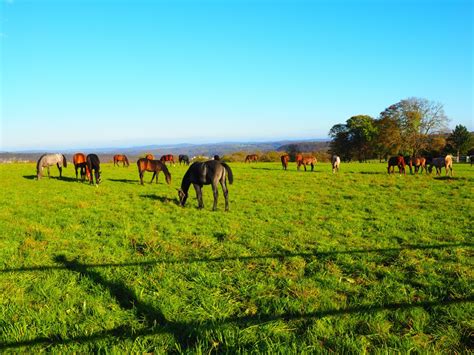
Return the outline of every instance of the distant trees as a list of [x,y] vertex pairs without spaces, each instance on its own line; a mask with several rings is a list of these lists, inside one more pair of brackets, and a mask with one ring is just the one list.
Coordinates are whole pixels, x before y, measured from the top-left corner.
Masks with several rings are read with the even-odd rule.
[[465,126],[461,125],[457,125],[453,131],[452,131],[447,140],[449,145],[456,151],[457,159],[458,163],[460,154],[464,154],[471,148],[472,140],[470,133]]
[[354,116],[347,120],[345,124],[335,124],[328,133],[332,139],[330,151],[341,156],[345,160],[356,159],[360,161],[370,158],[385,158],[390,155],[401,154],[414,156],[432,150],[432,143],[440,144],[440,140],[433,139],[434,134],[446,131],[448,120],[442,104],[425,99],[415,97],[402,100],[388,107],[380,114],[378,119],[363,115]]

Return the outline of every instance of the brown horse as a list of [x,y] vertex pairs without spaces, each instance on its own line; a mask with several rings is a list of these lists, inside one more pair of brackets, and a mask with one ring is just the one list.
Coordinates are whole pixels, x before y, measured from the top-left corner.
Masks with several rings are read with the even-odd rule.
[[282,166],[284,170],[287,170],[289,159],[289,155],[287,154],[285,154],[281,156],[281,160]]
[[299,170],[302,163],[303,157],[304,156],[300,153],[297,153],[295,157],[295,161],[297,165],[297,169]]
[[145,159],[152,160],[154,160],[154,158],[153,154],[147,154],[145,157]]
[[88,167],[87,169],[86,156],[82,153],[77,153],[73,155],[73,163],[75,167],[76,179],[77,181],[78,177],[78,171],[79,167],[80,169],[81,180],[84,181],[84,177],[86,176],[88,181],[89,179],[90,181],[90,173]]
[[253,161],[253,162],[257,162],[258,160],[258,155],[256,154],[250,154],[248,155],[247,155],[245,159],[245,163],[249,163]]
[[395,157],[390,157],[388,161],[388,165],[387,170],[388,174],[393,173],[394,173],[394,167],[398,165],[399,173],[400,174],[403,172],[404,175],[406,175],[405,169],[406,163],[405,165],[405,160],[403,156],[400,155]]
[[171,154],[161,155],[160,161],[165,164],[168,162],[174,166],[175,165],[174,156]]
[[114,163],[114,167],[115,165],[119,166],[119,162],[121,162],[123,163],[123,167],[126,166],[128,167],[129,165],[129,161],[126,155],[118,154],[116,155],[114,155],[113,159]]
[[156,175],[156,183],[158,183],[158,175],[161,170],[165,175],[166,181],[169,185],[171,182],[171,176],[166,165],[159,160],[151,160],[144,158],[142,158],[137,161],[137,165],[139,173],[140,182],[143,186],[143,178],[145,170],[154,173],[150,182],[151,184]]
[[426,159],[423,157],[415,157],[411,158],[409,163],[410,173],[412,173],[412,169],[414,166],[414,172],[417,173],[423,173],[423,169],[424,169],[426,173]]
[[314,166],[317,162],[317,160],[315,157],[311,156],[305,156],[307,157],[302,157],[298,162],[297,168],[299,171],[302,164],[304,166],[304,170],[307,171],[306,166],[307,165],[311,165],[311,171],[314,171]]

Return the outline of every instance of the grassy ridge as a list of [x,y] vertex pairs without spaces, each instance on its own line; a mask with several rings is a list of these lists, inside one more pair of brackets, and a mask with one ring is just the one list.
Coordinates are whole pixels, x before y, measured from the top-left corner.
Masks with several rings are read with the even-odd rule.
[[72,167],[65,169],[66,178],[34,181],[34,164],[0,165],[0,269],[0,349],[87,351],[106,349],[118,351],[299,351],[358,351],[369,350],[466,351],[472,347],[473,319],[472,289],[473,171],[468,165],[455,165],[455,178],[448,179],[431,176],[388,176],[383,164],[344,164],[340,174],[332,175],[329,164],[319,164],[314,172],[297,172],[293,163],[286,173],[275,163],[243,164],[233,163],[235,182],[230,187],[230,212],[226,214],[221,190],[217,213],[212,211],[212,194],[209,185],[204,190],[205,210],[198,210],[192,189],[186,208],[177,206],[177,192],[185,167],[171,167],[172,186],[166,185],[161,174],[159,184],[139,186],[136,166],[118,169],[103,163],[103,183],[97,188],[74,181]]

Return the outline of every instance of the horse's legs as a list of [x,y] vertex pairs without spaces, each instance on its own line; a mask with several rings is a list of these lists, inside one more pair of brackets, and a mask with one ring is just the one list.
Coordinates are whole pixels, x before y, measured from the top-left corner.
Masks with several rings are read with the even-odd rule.
[[62,178],[62,168],[61,165],[60,167],[58,163],[59,177]]
[[140,171],[139,172],[139,176],[141,185],[142,185],[144,184],[143,179],[144,172]]
[[194,189],[195,187],[196,194],[198,201],[198,207],[199,209],[204,208],[204,206],[202,198],[202,190],[200,185],[193,183]]
[[217,181],[216,181],[212,183],[213,196],[214,198],[213,211],[216,211],[217,209],[218,194],[218,190]]
[[[75,167],[76,180],[78,180],[78,170],[76,164]],[[81,175],[82,177],[82,174]]]
[[224,178],[220,180],[220,184],[221,184],[225,200],[225,211],[229,211],[228,193],[228,189],[227,189],[225,177]]
[[47,167],[48,171],[48,178],[50,178],[50,167],[49,166]]
[[150,182],[150,185],[152,183],[156,175],[156,183],[158,183],[157,174],[155,170],[153,173],[153,174],[152,178]]
[[315,164],[311,163],[311,171],[314,171],[314,165]]
[[307,171],[306,166],[306,164],[304,162],[303,164],[305,172]]

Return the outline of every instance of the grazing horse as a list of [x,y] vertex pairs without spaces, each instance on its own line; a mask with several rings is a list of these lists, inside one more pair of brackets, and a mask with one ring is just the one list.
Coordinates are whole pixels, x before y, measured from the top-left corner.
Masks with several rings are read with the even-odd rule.
[[281,156],[281,160],[282,166],[284,170],[287,170],[289,159],[289,155],[287,154],[285,154]]
[[187,155],[179,155],[178,159],[180,166],[183,163],[187,165],[191,164],[190,163],[189,160],[189,156]]
[[213,159],[216,160],[220,161],[221,160],[219,155],[214,155]]
[[395,157],[390,157],[388,161],[388,165],[387,170],[388,174],[393,173],[394,173],[394,167],[397,166],[399,170],[399,174],[401,174],[403,172],[404,175],[406,175],[405,169],[406,163],[405,165],[405,160],[403,156],[400,155]]
[[426,172],[426,159],[423,157],[412,157],[409,163],[410,173],[412,173],[412,167],[414,167],[414,172],[417,173],[419,172],[422,173],[424,168]]
[[217,210],[218,188],[218,183],[221,184],[225,200],[225,210],[229,211],[228,195],[228,191],[226,183],[226,177],[228,176],[229,183],[233,184],[233,176],[231,168],[225,163],[215,160],[212,160],[204,162],[196,162],[191,165],[185,174],[182,181],[181,187],[178,191],[180,205],[184,207],[185,204],[188,197],[188,191],[191,184],[194,186],[198,201],[198,208],[203,208],[204,206],[202,198],[202,186],[212,184],[214,199],[213,210]]
[[67,167],[67,162],[66,157],[62,154],[44,154],[38,159],[36,168],[37,172],[37,179],[39,180],[42,176],[42,172],[44,167],[47,167],[48,175],[49,178],[50,176],[50,166],[55,165],[57,165],[59,172],[59,177],[62,178],[62,166]]
[[308,157],[301,157],[303,158],[298,161],[298,163],[297,167],[299,171],[302,164],[303,166],[305,171],[307,171],[306,166],[307,165],[311,165],[311,171],[314,171],[314,166],[317,162],[317,160],[315,157],[311,156],[306,156]]
[[[95,181],[97,186],[101,182],[100,171],[100,161],[97,155],[95,154],[88,154],[86,158],[87,169],[86,169],[90,175],[90,184],[92,185],[94,182],[94,177],[95,175]],[[91,173],[93,173],[94,170],[94,175]]]
[[340,157],[336,155],[333,155],[331,160],[332,164],[332,173],[339,172],[340,162]]
[[172,154],[165,154],[167,155],[162,155],[160,159],[161,162],[165,164],[167,163],[165,162],[169,162],[169,163],[174,165],[175,163],[174,158]]
[[297,170],[299,170],[302,163],[303,157],[304,156],[300,153],[297,153],[295,157],[295,161],[297,165]]
[[171,175],[168,169],[164,163],[159,160],[151,160],[144,158],[140,158],[137,162],[138,171],[141,185],[143,185],[143,178],[145,171],[153,172],[153,176],[150,182],[151,184],[156,175],[156,183],[158,183],[158,175],[161,170],[165,175],[166,181],[169,185],[171,182]]
[[123,167],[127,166],[128,168],[129,164],[129,161],[126,155],[118,154],[116,156],[115,154],[113,158],[114,166],[116,165],[119,166],[119,162],[121,162],[123,163]]
[[440,175],[441,174],[441,170],[444,166],[445,167],[446,173],[446,177],[448,174],[448,168],[452,177],[453,175],[453,170],[452,166],[453,164],[453,160],[452,155],[448,155],[445,157],[433,158],[430,164],[429,169],[430,174],[432,171],[433,165],[436,169],[436,175]]
[[81,180],[84,181],[84,179],[85,175],[89,181],[90,179],[90,174],[88,169],[87,168],[86,156],[82,153],[75,153],[73,157],[73,163],[75,168],[76,180],[78,179],[78,169],[80,169]]
[[245,159],[245,163],[249,163],[253,161],[253,162],[257,162],[258,160],[258,155],[256,154],[250,154],[248,155],[247,155]]

